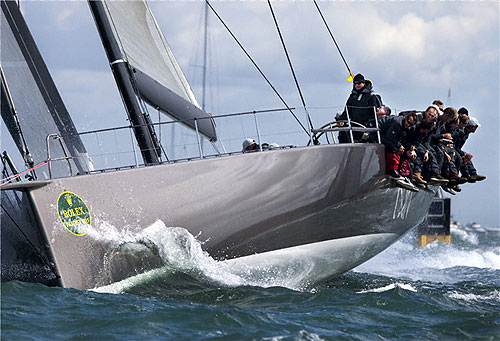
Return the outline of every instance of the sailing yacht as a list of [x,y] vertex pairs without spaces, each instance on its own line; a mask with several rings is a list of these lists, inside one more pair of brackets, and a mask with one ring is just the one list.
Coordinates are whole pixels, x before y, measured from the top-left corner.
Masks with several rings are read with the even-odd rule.
[[[88,1],[96,24],[144,163],[131,167],[96,170],[63,102],[15,1],[1,0],[2,57],[2,117],[11,134],[17,148],[4,155],[4,171],[9,170],[1,184],[2,208],[2,281],[15,279],[82,289],[106,285],[165,265],[156,245],[146,238],[134,242],[143,248],[130,248],[126,237],[117,243],[115,236],[141,235],[147,227],[161,221],[166,227],[182,227],[203,242],[202,247],[215,260],[251,267],[286,267],[302,260],[310,262],[309,281],[314,282],[325,280],[354,268],[382,251],[422,221],[434,196],[430,191],[413,192],[393,186],[385,176],[384,146],[378,143],[325,144],[282,148],[251,153],[230,152],[207,156],[200,151],[199,157],[177,162],[162,159],[163,151],[150,117],[144,109],[144,102],[168,115],[195,132],[198,139],[217,140],[216,118],[202,110],[145,1]],[[7,156],[13,153],[21,154],[26,171],[18,172]],[[26,174],[30,181],[16,181]],[[315,132],[333,132],[330,127]]]

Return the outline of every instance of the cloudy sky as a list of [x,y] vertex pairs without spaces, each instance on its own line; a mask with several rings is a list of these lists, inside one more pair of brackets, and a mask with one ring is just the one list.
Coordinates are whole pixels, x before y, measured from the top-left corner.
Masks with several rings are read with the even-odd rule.
[[[398,110],[423,109],[435,99],[441,99],[449,106],[458,108],[465,106],[483,125],[467,143],[465,149],[473,154],[476,167],[489,178],[481,183],[463,185],[462,193],[452,198],[453,216],[464,223],[474,221],[490,226],[500,226],[499,188],[499,2],[491,1],[320,1],[320,6],[354,74],[360,72],[373,81],[375,90],[382,95],[384,103]],[[87,4],[83,1],[22,1],[21,8],[63,98],[79,130],[126,124],[121,102]],[[273,5],[305,99],[315,125],[320,125],[331,119],[345,102],[352,85],[345,81],[348,73],[312,2],[308,1],[278,1]],[[211,55],[207,109],[215,114],[284,107],[211,12],[209,18]],[[301,102],[284,56],[267,3],[262,1],[214,1],[213,5],[290,106],[301,107]],[[199,1],[151,1],[150,5],[157,20],[197,96],[201,101],[201,23],[204,4]]]

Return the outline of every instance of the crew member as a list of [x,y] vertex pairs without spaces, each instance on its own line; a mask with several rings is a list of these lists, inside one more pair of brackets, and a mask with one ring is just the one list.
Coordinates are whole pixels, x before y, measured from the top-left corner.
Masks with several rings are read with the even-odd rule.
[[[374,126],[375,114],[375,109],[383,106],[381,96],[373,91],[373,85],[370,80],[366,80],[362,74],[357,74],[353,80],[353,88],[346,104],[344,111],[336,120],[347,120],[347,115],[349,115],[350,120],[360,124],[366,127]],[[339,143],[345,143],[350,142],[349,132],[339,132]],[[363,135],[363,132],[353,132],[354,142],[360,142]],[[344,122],[339,122],[338,126],[343,126]],[[357,126],[355,123],[353,126]]]

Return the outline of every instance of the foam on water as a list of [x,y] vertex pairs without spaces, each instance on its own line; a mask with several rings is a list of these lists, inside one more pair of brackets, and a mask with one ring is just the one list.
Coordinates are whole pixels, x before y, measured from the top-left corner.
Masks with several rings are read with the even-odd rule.
[[456,267],[465,267],[500,270],[500,247],[480,248],[478,232],[453,229],[452,236],[454,241],[450,244],[435,242],[423,247],[416,247],[413,238],[407,237],[399,241],[389,248],[375,257],[354,269],[354,271],[400,278],[408,278],[414,280],[423,280],[437,282],[455,282],[463,279],[459,273],[451,271],[442,271]]
[[450,292],[446,295],[451,298],[465,301],[469,302],[480,301],[493,301],[500,302],[500,291],[496,290],[493,290],[492,292],[486,295],[482,295],[470,293],[460,293],[456,291],[455,291]]
[[418,291],[414,287],[409,284],[403,283],[391,283],[391,284],[378,288],[377,288],[362,290],[356,293],[371,293],[369,292],[379,293],[391,290],[398,288],[400,288],[409,291],[416,292]]
[[453,229],[452,228],[451,233],[458,238],[470,243],[470,244],[477,245],[479,244],[479,239],[477,234],[461,229]]
[[246,267],[239,264],[237,266],[225,261],[217,261],[210,257],[202,248],[202,243],[185,229],[180,227],[168,227],[160,219],[139,233],[132,233],[127,229],[120,231],[114,227],[104,222],[99,223],[97,229],[89,233],[91,237],[109,242],[113,245],[127,245],[128,247],[140,249],[148,245],[156,248],[166,266],[146,272],[109,285],[93,289],[99,292],[120,293],[135,286],[140,285],[161,277],[170,275],[176,272],[182,272],[194,277],[201,281],[209,281],[231,287],[238,286],[256,286],[265,287],[280,286],[289,288],[293,290],[303,290],[303,277],[299,273],[307,273],[309,268],[306,263],[287,268]]

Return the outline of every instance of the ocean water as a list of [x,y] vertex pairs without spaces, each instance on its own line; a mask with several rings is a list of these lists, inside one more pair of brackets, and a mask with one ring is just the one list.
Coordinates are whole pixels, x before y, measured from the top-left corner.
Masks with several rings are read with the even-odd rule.
[[164,246],[159,250],[168,266],[107,286],[86,291],[48,287],[38,284],[15,282],[3,283],[1,289],[1,340],[166,340],[391,340],[395,339],[422,340],[500,340],[500,228],[485,230],[452,230],[452,244],[434,243],[422,248],[414,247],[412,236],[407,236],[379,255],[349,272],[327,282],[317,284],[298,281],[301,269],[286,270],[281,273],[241,273],[232,269],[230,264],[216,262],[204,253],[195,238],[177,229],[174,234],[160,236],[157,242]]

